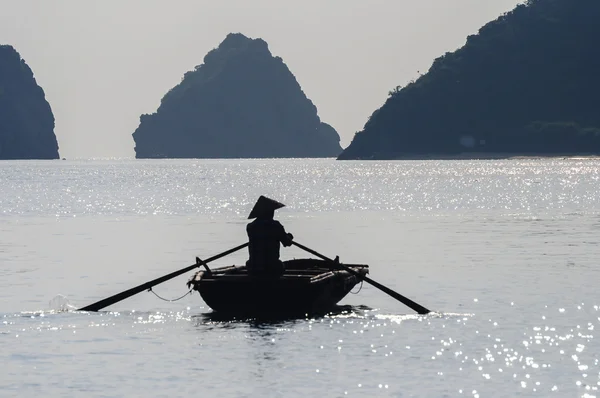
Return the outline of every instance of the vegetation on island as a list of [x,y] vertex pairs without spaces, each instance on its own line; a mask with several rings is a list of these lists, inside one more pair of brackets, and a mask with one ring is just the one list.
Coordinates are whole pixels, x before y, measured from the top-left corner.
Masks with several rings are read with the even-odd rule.
[[185,74],[180,84],[174,87],[164,96],[156,113],[141,115],[139,126],[133,134],[137,158],[255,158],[278,157],[336,157],[342,150],[337,132],[329,125],[321,122],[315,106],[306,96],[295,78],[281,58],[272,56],[265,41],[261,39],[251,39],[239,33],[228,35],[221,44],[206,55],[203,64]]
[[478,34],[468,37],[464,46],[435,60],[428,72],[406,86],[394,89],[383,106],[372,114],[362,130],[356,134],[350,145],[338,159],[389,159],[409,157],[439,157],[493,155],[553,155],[600,154],[600,52],[597,47],[600,37],[600,0],[530,0],[481,28]]

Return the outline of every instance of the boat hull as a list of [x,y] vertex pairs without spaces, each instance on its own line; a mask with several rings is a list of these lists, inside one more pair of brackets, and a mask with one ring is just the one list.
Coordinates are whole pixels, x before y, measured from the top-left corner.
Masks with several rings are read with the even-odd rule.
[[[345,270],[330,269],[330,264],[322,260],[306,259],[284,261],[286,270],[283,276],[279,278],[249,277],[245,266],[236,266],[213,269],[211,273],[201,271],[194,275],[188,283],[193,289],[198,291],[208,306],[216,313],[239,316],[269,316],[273,315],[298,316],[327,313],[333,309],[338,302],[344,298],[362,278]],[[368,265],[346,265],[362,276],[368,274]]]

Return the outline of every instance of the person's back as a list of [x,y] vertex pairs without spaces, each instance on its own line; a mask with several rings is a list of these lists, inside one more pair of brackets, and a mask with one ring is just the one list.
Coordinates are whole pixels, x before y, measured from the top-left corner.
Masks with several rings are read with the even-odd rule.
[[280,244],[286,246],[290,246],[292,242],[293,236],[287,233],[281,223],[273,219],[274,215],[274,209],[268,208],[264,208],[256,211],[257,219],[247,225],[247,232],[249,240],[249,259],[247,262],[247,268],[250,275],[261,276],[282,276],[284,269],[283,263],[280,260]]

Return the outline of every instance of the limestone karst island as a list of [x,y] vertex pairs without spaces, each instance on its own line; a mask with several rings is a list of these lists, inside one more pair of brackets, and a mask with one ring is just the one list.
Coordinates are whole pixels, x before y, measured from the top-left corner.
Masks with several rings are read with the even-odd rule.
[[203,63],[184,75],[182,81],[164,96],[156,113],[141,116],[139,126],[133,134],[136,158],[272,158],[295,157],[337,157],[342,151],[339,134],[329,125],[320,120],[315,106],[307,97],[282,59],[272,55],[266,42],[261,39],[251,39],[241,34],[229,34],[221,44],[206,55]]
[[59,159],[57,138],[54,133],[54,117],[50,105],[46,100],[43,89],[37,84],[32,71],[14,48],[8,45],[0,45],[0,159]]
[[478,34],[468,37],[465,47],[436,59],[428,72],[403,88],[393,89],[384,105],[373,113],[365,125],[338,159],[376,159],[508,156],[525,155],[555,156],[560,155],[600,155],[600,52],[597,47],[600,39],[600,0],[530,0],[481,28]]

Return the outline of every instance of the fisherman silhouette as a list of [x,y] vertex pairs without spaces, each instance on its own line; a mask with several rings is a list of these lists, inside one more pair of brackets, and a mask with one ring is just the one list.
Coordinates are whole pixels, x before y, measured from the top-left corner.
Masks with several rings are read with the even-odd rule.
[[249,275],[253,276],[274,277],[280,277],[284,272],[284,266],[280,259],[280,243],[287,247],[291,246],[293,238],[292,234],[286,232],[282,224],[278,221],[273,219],[275,210],[286,205],[261,195],[256,203],[249,216],[248,219],[257,218],[246,226],[249,242],[249,259],[246,264]]

